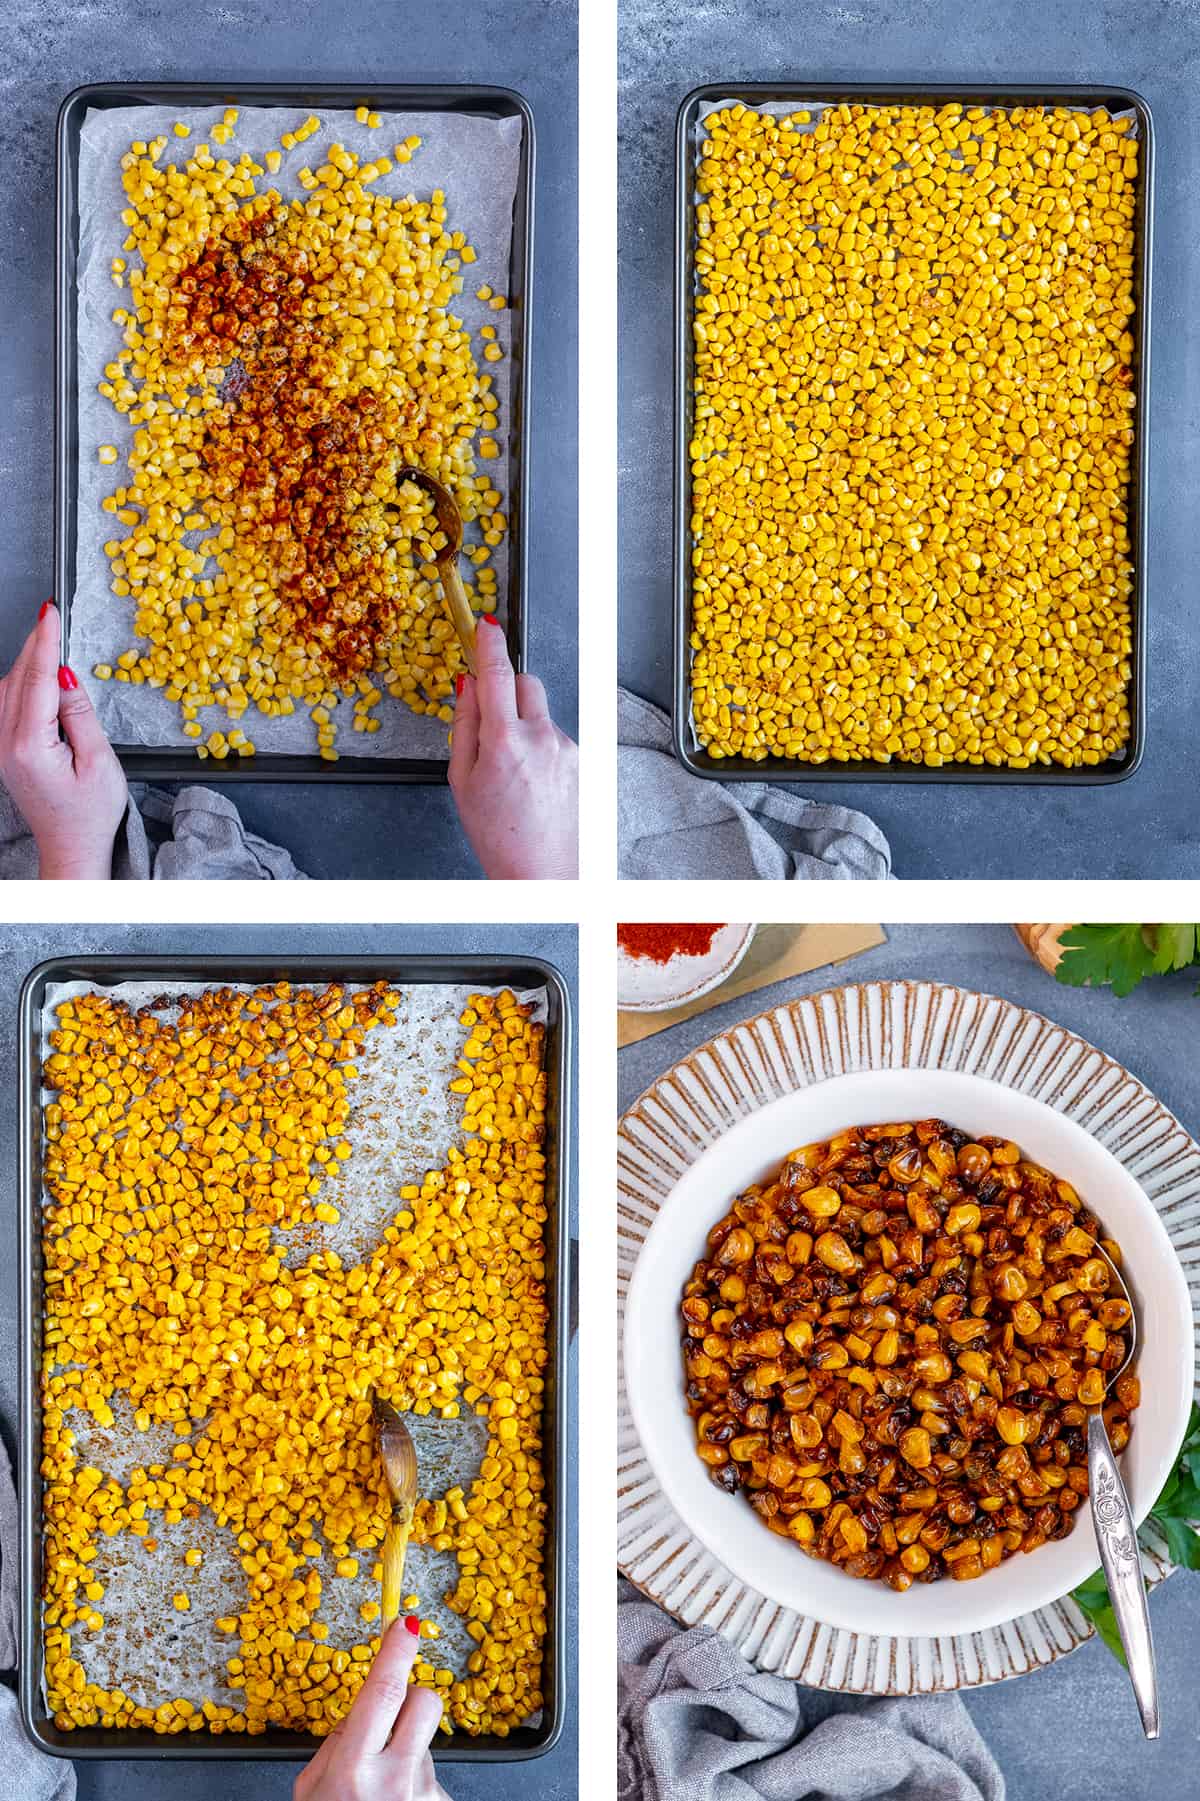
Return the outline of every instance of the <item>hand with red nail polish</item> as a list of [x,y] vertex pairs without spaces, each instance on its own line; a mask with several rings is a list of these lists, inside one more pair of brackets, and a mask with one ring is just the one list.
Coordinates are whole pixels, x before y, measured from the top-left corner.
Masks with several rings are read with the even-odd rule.
[[463,679],[456,705],[448,778],[465,833],[487,877],[494,879],[574,879],[578,873],[578,748],[550,719],[543,684],[533,675],[514,675],[502,627],[485,615],[476,631],[476,676]]
[[111,879],[114,840],[129,801],[124,773],[102,729],[84,687],[70,668],[60,665],[60,620],[53,602],[46,602],[12,669],[0,681],[0,776],[37,842],[41,879]]
[[412,1632],[413,1621],[398,1620],[387,1630],[372,1666],[348,1714],[329,1735],[294,1785],[294,1801],[440,1801],[449,1801],[436,1779],[429,1747],[443,1715],[442,1701],[432,1690],[410,1685],[410,1675],[419,1654],[419,1638]]

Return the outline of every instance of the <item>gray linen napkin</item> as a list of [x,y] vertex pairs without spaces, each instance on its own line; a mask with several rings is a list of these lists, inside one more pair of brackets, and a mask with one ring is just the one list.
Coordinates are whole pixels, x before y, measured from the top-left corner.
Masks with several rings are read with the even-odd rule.
[[[69,1760],[48,1757],[30,1742],[21,1723],[16,1695],[0,1682],[0,1801],[72,1801],[76,1793],[75,1772]],[[14,1670],[18,1660],[18,1524],[17,1505],[7,1451],[0,1438],[0,1672]]]
[[761,783],[722,784],[693,777],[674,759],[668,718],[657,707],[624,689],[620,689],[618,715],[619,874],[624,879],[882,880],[890,877],[891,855],[887,840],[872,820],[850,808],[820,803]]
[[[287,851],[245,830],[236,807],[224,795],[201,786],[187,787],[173,797],[161,790],[135,785],[113,849],[113,880],[306,880]],[[0,785],[0,880],[38,878],[38,855],[33,837],[6,790]],[[145,819],[170,828],[172,837],[156,848],[147,835]]]
[[618,1801],[978,1801],[1004,1801],[1004,1779],[960,1700],[954,1696],[884,1699],[834,1695],[756,1670],[711,1627],[684,1628],[622,1581],[618,1614],[619,1691]]

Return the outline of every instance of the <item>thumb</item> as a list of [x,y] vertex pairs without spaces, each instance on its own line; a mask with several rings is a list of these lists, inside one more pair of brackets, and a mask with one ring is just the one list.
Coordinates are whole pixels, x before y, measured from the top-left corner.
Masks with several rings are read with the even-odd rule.
[[58,716],[65,736],[76,759],[88,761],[110,746],[88,695],[69,666],[63,665],[58,670],[59,699]]

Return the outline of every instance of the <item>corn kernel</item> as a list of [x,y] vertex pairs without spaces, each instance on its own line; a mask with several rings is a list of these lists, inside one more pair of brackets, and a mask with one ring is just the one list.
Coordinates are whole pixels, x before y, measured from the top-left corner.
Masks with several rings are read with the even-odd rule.
[[[371,1431],[362,1404],[378,1384],[410,1411],[440,1411],[490,1395],[497,1409],[476,1481],[417,1503],[412,1542],[457,1554],[461,1580],[449,1600],[483,1652],[462,1682],[433,1660],[439,1627],[424,1621],[418,1678],[442,1696],[445,1721],[469,1734],[504,1734],[542,1707],[544,1501],[539,1456],[545,1344],[543,1029],[509,993],[470,997],[473,1084],[463,1100],[464,1139],[406,1195],[375,1252],[360,1263],[308,1244],[292,1262],[275,1234],[321,1219],[320,1173],[353,1158],[349,1077],[376,1026],[393,1023],[400,996],[379,983],[371,990],[298,990],[281,981],[247,995],[213,991],[174,1024],[133,1014],[92,993],[62,1003],[46,1072],[44,1180],[52,1200],[43,1228],[45,1337],[43,1429],[48,1527],[68,1555],[47,1565],[47,1620],[64,1622],[61,1649],[47,1636],[46,1678],[52,1709],[66,1729],[96,1723],[258,1734],[271,1724],[323,1735],[346,1713],[379,1641],[331,1650],[320,1618],[322,1538],[333,1570],[348,1581],[377,1566],[381,1529],[374,1455],[347,1460],[347,1429]],[[225,1668],[232,1705],[176,1699],[146,1710],[87,1680],[80,1644],[65,1643],[71,1624],[99,1631],[102,1583],[80,1575],[115,1526],[153,1547],[150,1517],[176,1525],[204,1509],[223,1520],[250,1579],[242,1614],[214,1619],[211,1630],[239,1637]],[[117,1487],[80,1463],[64,1419],[85,1404],[102,1427],[116,1423],[109,1396],[134,1393],[136,1428],[171,1427],[175,1455],[138,1472],[117,1507]],[[152,1357],[123,1324],[129,1294],[110,1272],[132,1269],[177,1337],[167,1332]],[[240,747],[237,727],[200,745],[206,754]],[[509,1636],[491,1632],[501,1609],[520,1622]],[[364,1624],[379,1619],[378,1600],[358,1601]],[[182,1588],[172,1598],[180,1613],[200,1608]],[[205,1561],[197,1545],[181,1551],[187,1568]],[[219,1069],[220,1106],[207,1101]],[[179,1126],[202,1106],[204,1124]],[[220,1341],[230,1356],[201,1354]]]
[[[800,763],[1087,767],[1118,756],[1128,747],[1133,553],[1126,503],[1134,441],[1133,233],[1138,145],[1066,109],[973,108],[952,118],[925,106],[849,105],[822,109],[810,131],[741,105],[708,114],[698,163],[692,328],[695,416],[691,440],[691,711],[697,738],[715,759],[780,757]],[[1083,272],[1059,306],[1042,302],[1075,256]],[[992,399],[977,404],[983,370]]]

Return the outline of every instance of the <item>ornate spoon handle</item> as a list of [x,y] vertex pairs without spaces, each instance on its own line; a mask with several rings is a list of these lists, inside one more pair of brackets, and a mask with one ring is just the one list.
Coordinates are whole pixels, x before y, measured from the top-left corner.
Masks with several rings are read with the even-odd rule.
[[1126,1491],[1110,1444],[1100,1407],[1089,1412],[1087,1444],[1091,1510],[1101,1561],[1127,1661],[1129,1674],[1146,1738],[1157,1738],[1160,1727],[1155,1660],[1147,1603],[1134,1522]]

